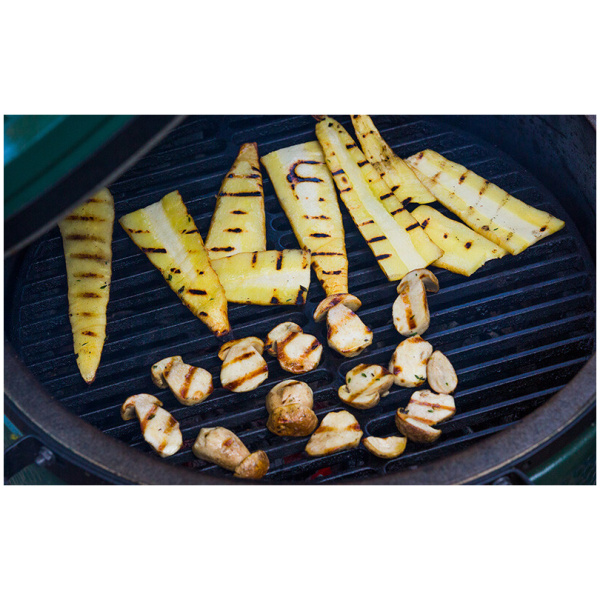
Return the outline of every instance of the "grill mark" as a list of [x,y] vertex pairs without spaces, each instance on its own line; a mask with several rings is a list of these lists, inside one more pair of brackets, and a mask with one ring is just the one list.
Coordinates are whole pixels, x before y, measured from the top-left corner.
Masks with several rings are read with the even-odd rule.
[[485,180],[483,186],[480,188],[479,193],[480,196],[484,194],[487,188],[490,184],[491,183],[487,180]]
[[226,246],[228,247],[214,247],[210,248],[211,251],[220,252],[229,252],[235,250],[235,248],[230,246]]
[[376,260],[383,260],[388,258],[392,256],[391,254],[382,254],[377,256],[376,255]]
[[221,193],[220,192],[219,197],[259,197],[263,194],[259,191],[254,191],[252,192],[243,192]]
[[295,302],[296,305],[300,305],[304,304],[305,299],[304,296],[307,290],[301,286],[298,292]]
[[86,272],[88,273],[79,273],[74,275],[75,278],[99,278],[103,279],[105,276],[101,274],[90,272]]
[[374,243],[380,241],[386,240],[387,239],[386,236],[378,236],[366,241],[368,242],[366,243]]
[[94,332],[87,330],[89,331],[83,331],[82,334],[83,335],[90,337],[98,337],[98,335]]
[[187,292],[194,295],[200,295],[204,296],[208,294],[207,293],[205,290],[189,289],[188,288]]
[[281,270],[282,266],[283,258],[283,253],[280,251],[278,254],[277,260],[276,263],[276,270]]
[[142,432],[143,434],[145,431],[148,423],[151,418],[152,417],[156,414],[158,407],[157,405],[152,405],[152,406],[144,416],[142,420],[141,418],[140,424]]
[[313,251],[312,256],[343,256],[343,253],[335,252],[314,252]]
[[159,452],[163,450],[167,446],[168,442],[168,436],[175,427],[177,425],[177,421],[170,415],[169,416],[163,432],[164,437],[158,447]]
[[320,197],[318,201],[321,202],[325,202],[325,199],[321,197]]
[[239,233],[243,232],[243,229],[241,228],[229,228],[225,230],[228,232]]
[[347,188],[339,191],[341,192],[339,193],[345,193],[350,191],[353,189],[350,187]]
[[466,178],[468,171],[464,172],[459,178],[459,184],[462,184]]
[[336,275],[341,273],[343,271],[339,270],[331,271],[327,271],[323,270],[322,272],[323,274],[332,275]]
[[360,167],[361,167],[367,164],[368,164],[368,160],[363,160],[365,161],[361,161],[356,164]]
[[166,254],[167,252],[165,248],[152,248],[140,247],[141,250],[145,253],[162,253]]
[[390,188],[392,192],[394,192],[401,186],[397,185],[395,185],[391,188]]
[[90,317],[97,316],[97,314],[96,313],[86,312],[80,312],[75,314],[86,317]]
[[79,221],[94,221],[103,222],[106,220],[99,217],[93,216],[71,215],[70,215],[65,218],[66,220]]
[[472,245],[472,243],[471,242],[467,242],[466,244],[465,242],[465,248],[469,249]]
[[414,404],[417,405],[424,406],[435,409],[440,410],[445,410],[452,413],[453,408],[437,403],[432,403],[421,400],[410,400],[409,407]]
[[314,216],[304,215],[304,218],[307,219],[313,219],[330,220],[330,217],[329,217],[325,215]]
[[188,234],[199,233],[198,229],[194,229],[192,230],[187,231],[185,232],[186,236]]
[[104,240],[103,238],[95,235],[89,234],[70,234],[65,236],[65,240],[83,240],[103,242]]
[[299,183],[321,183],[324,181],[320,178],[316,177],[303,177],[298,175],[296,171],[298,167],[303,164],[323,164],[318,161],[312,161],[300,160],[293,164],[290,168],[286,179],[291,185],[293,191]]
[[421,224],[422,227],[425,228],[427,227],[430,221],[430,218],[426,218]]
[[109,260],[106,257],[94,254],[84,253],[71,253],[68,257],[81,259],[92,260],[98,262],[105,262]]
[[380,195],[380,200],[383,200],[388,198],[392,196],[393,196],[393,192],[390,192],[385,194],[381,196]]
[[331,237],[329,234],[321,233],[313,233],[309,235],[311,236],[310,237],[320,238]]
[[227,384],[227,389],[234,390],[244,383],[268,371],[267,363],[265,363],[259,368]]
[[86,292],[78,294],[78,297],[87,298],[101,298],[101,295],[95,292]]
[[270,304],[278,304],[280,303],[279,299],[275,296],[272,296],[271,301],[270,299]]
[[253,356],[254,356],[255,351],[249,351],[237,356],[230,360],[223,363],[223,367],[228,366],[235,363],[240,361],[245,360]]
[[247,214],[247,212],[246,211],[238,210],[234,210],[230,212],[232,213],[230,214]]
[[205,317],[209,315],[204,311],[201,311],[197,314],[200,316],[205,316]]
[[361,227],[371,224],[374,224],[374,222],[373,220],[368,220],[358,226]]
[[184,398],[186,397],[193,377],[197,369],[196,367],[190,366],[184,378],[184,381],[179,391],[180,396]]
[[135,229],[127,228],[127,231],[131,233],[137,234],[144,233],[150,233],[150,231],[149,230]]
[[336,170],[338,171],[332,172],[332,174],[334,177],[336,176],[344,173],[344,170],[340,168],[340,169]]
[[403,208],[405,207],[401,207],[397,209],[396,209],[393,211],[391,213],[392,216],[396,215],[396,214],[401,212],[406,209]]
[[283,352],[285,347],[289,343],[299,335],[300,335],[300,332],[291,332],[282,340],[277,342],[277,353]]
[[356,143],[352,142],[354,143],[347,144],[344,146],[348,149],[350,149],[356,147]]
[[414,223],[405,228],[406,231],[409,231],[414,229],[420,226],[418,222]]
[[181,273],[181,270],[178,268],[172,268],[169,270],[173,273],[177,273],[175,274]]
[[252,259],[251,263],[253,267],[256,264],[257,260],[257,251],[256,251],[254,252],[253,253]]

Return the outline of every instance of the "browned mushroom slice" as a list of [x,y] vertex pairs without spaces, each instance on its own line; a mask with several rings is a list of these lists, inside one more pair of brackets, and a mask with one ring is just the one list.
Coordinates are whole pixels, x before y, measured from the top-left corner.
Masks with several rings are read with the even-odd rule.
[[371,408],[378,404],[381,397],[386,396],[394,381],[394,377],[385,369],[378,365],[359,364],[346,374],[346,384],[338,389],[338,395],[342,401],[356,408],[363,409]]
[[427,269],[421,268],[423,269],[416,269],[406,274],[401,280],[397,288],[399,293],[401,285],[405,282],[416,278],[422,281],[427,292],[435,293],[439,291],[439,282],[436,276],[432,272]]
[[452,394],[458,385],[458,379],[454,368],[446,356],[441,351],[434,351],[427,364],[427,376],[428,382],[433,390],[441,394]]
[[380,458],[384,458],[389,459],[398,457],[404,452],[407,442],[407,438],[405,437],[392,436],[384,438],[370,436],[364,439],[362,443],[369,452]]
[[329,310],[338,304],[342,304],[351,310],[354,311],[358,310],[362,304],[360,300],[353,295],[346,293],[338,293],[326,297],[317,307],[313,315],[315,322],[320,322],[325,318]]
[[373,333],[352,310],[348,308],[343,304],[339,303],[328,311],[327,316],[327,338],[329,346],[344,356],[351,357],[358,355],[373,342]]
[[250,479],[260,479],[266,474],[269,468],[270,464],[267,454],[264,451],[260,450],[251,454],[240,463],[236,468],[234,472],[235,477]]
[[278,325],[269,332],[266,339],[265,349],[272,356],[277,357],[277,342],[285,339],[292,333],[302,333],[302,328],[294,322],[285,322]]
[[305,449],[310,456],[323,456],[358,446],[363,433],[358,422],[354,416],[347,411],[329,412],[323,419],[320,425],[312,435]]
[[397,410],[395,421],[398,431],[412,441],[420,443],[433,443],[441,434],[441,430],[438,430],[418,420],[412,418],[403,412],[401,408]]
[[267,364],[261,354],[264,344],[257,338],[250,337],[229,342],[223,346],[219,352],[219,356],[223,361],[220,376],[222,386],[231,391],[238,393],[249,391],[257,388],[268,376],[268,369]]
[[268,334],[266,347],[268,352],[277,357],[282,368],[287,371],[296,374],[308,372],[317,367],[322,354],[322,346],[315,336],[303,333],[302,329],[294,323],[286,322],[277,326]]
[[418,387],[425,383],[427,376],[427,364],[433,350],[432,346],[421,337],[416,335],[406,339],[397,346],[389,364],[389,370],[394,374],[394,383],[402,387]]
[[153,365],[151,369],[152,380],[158,387],[163,388],[169,387],[179,402],[185,405],[193,405],[198,404],[205,400],[214,390],[211,373],[201,368],[192,366],[183,362],[181,356],[174,356],[162,360]]
[[162,402],[157,398],[148,394],[138,394],[128,398],[120,409],[123,420],[130,420],[138,416],[142,433],[147,443],[153,447],[160,456],[165,457],[175,454],[181,447],[183,442],[179,424],[168,411],[161,408]]
[[288,380],[280,383],[273,388],[267,396],[266,404],[269,416],[267,427],[274,435],[298,437],[309,435],[313,432],[319,422],[312,409],[313,403],[313,396],[311,388],[304,382]]
[[395,327],[400,334],[405,336],[420,335],[424,333],[429,326],[430,320],[430,316],[425,287],[421,279],[417,278],[412,278],[400,284],[398,291],[399,295],[393,305],[393,322]]
[[413,418],[429,425],[434,425],[450,418],[455,414],[455,404],[453,396],[445,394],[438,394],[434,393],[429,390],[421,390],[413,393],[406,410],[408,415]]

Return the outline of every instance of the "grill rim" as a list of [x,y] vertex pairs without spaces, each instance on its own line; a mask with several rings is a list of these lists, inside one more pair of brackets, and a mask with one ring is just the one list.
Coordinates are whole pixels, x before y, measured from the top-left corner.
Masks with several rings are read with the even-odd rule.
[[[5,414],[21,423],[49,449],[77,466],[110,483],[125,484],[194,485],[311,485],[319,482],[304,482],[252,481],[216,476],[160,461],[157,457],[139,451],[97,429],[66,409],[48,393],[20,359],[9,340],[5,339]],[[452,485],[470,483],[489,476],[519,462],[549,444],[595,405],[596,354],[594,354],[573,379],[541,406],[511,426],[468,448],[414,469],[361,479],[333,483],[329,485]]]

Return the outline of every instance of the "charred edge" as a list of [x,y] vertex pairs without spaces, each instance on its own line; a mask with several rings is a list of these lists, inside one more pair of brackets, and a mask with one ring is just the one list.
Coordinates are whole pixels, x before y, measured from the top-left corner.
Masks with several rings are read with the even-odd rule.
[[105,241],[101,237],[89,234],[70,234],[64,237],[67,240],[80,241],[78,240],[96,241],[101,242]]
[[256,264],[257,260],[257,256],[258,252],[256,251],[254,252],[253,253],[252,260],[251,264],[254,266]]
[[392,196],[393,196],[393,192],[390,192],[385,194],[381,196],[380,195],[380,200],[384,200]]
[[270,299],[270,304],[280,304],[280,302],[276,296],[272,296],[271,301]]
[[95,221],[102,222],[106,220],[99,217],[93,216],[72,215],[66,216],[66,220],[81,221]]
[[239,233],[243,232],[243,229],[241,228],[229,228],[225,230],[228,232]]
[[374,243],[380,241],[386,240],[387,239],[386,236],[380,236],[372,238],[369,240],[367,240],[367,243]]
[[210,248],[211,251],[220,252],[229,252],[235,250],[235,248],[230,246],[226,247],[214,247]]
[[98,337],[96,333],[91,331],[83,331],[82,334],[83,335],[91,337]]
[[420,226],[418,222],[414,223],[405,228],[406,231],[409,231],[419,227]]
[[304,304],[305,300],[305,294],[307,290],[302,286],[301,285],[294,303],[297,305],[301,305]]
[[335,252],[314,252],[313,251],[312,256],[343,256],[343,253]]
[[356,164],[360,167],[367,165],[365,164],[368,164],[368,160],[363,160],[365,161],[361,161]]
[[77,253],[68,255],[72,258],[91,260],[98,262],[102,262],[103,263],[109,260],[105,257],[93,254],[85,253]]
[[194,295],[200,295],[204,296],[208,294],[207,293],[205,290],[189,289],[188,288],[187,292]]
[[204,311],[201,311],[199,312],[198,313],[199,316],[203,316],[205,317],[209,315]]
[[322,233],[313,233],[309,235],[311,236],[309,237],[321,238],[332,237],[328,234]]
[[280,270],[282,267],[283,257],[283,253],[280,251],[278,254],[276,264],[276,270]]
[[140,249],[145,253],[164,253],[166,254],[167,252],[165,248],[149,248],[141,247]]
[[77,296],[84,298],[99,298],[102,296],[101,295],[95,292],[85,292],[80,294]]
[[220,192],[219,197],[259,197],[263,194],[259,191],[254,191],[252,192],[241,192],[225,193],[221,193]]
[[150,231],[149,230],[135,229],[127,228],[127,231],[130,233],[136,234],[145,233],[150,233]]
[[229,383],[225,386],[227,389],[234,390],[244,383],[262,374],[263,373],[267,372],[268,368],[266,363],[259,368]]
[[491,183],[487,180],[485,180],[483,186],[480,188],[479,193],[480,196],[484,194],[487,188],[490,184]]
[[253,165],[251,168],[253,168],[251,169],[257,172],[260,173],[260,169],[257,167]]
[[186,235],[188,234],[199,233],[198,229],[192,229],[194,230],[185,231]]
[[378,261],[386,259],[392,256],[391,254],[380,254],[382,255],[378,255],[375,257]]
[[247,214],[247,212],[246,211],[238,210],[234,210],[230,212],[232,213],[230,214]]
[[459,184],[462,184],[466,178],[467,174],[467,172],[464,172],[459,178]]

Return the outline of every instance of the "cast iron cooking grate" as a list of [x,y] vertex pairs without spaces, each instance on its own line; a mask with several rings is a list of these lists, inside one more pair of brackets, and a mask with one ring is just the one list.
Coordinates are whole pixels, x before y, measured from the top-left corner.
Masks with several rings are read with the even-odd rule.
[[[108,311],[107,340],[96,381],[89,387],[81,379],[74,360],[67,308],[67,286],[61,239],[56,227],[30,248],[18,276],[11,336],[19,354],[44,386],[63,405],[89,423],[142,452],[152,453],[142,438],[137,421],[122,422],[119,407],[130,394],[146,392],[156,395],[180,423],[185,445],[169,462],[224,477],[230,473],[195,458],[190,449],[201,427],[220,425],[234,430],[251,450],[265,449],[272,464],[266,480],[290,482],[329,482],[361,478],[414,468],[464,448],[511,425],[536,408],[571,380],[592,354],[594,346],[594,271],[586,246],[560,204],[541,184],[510,158],[479,139],[445,124],[441,118],[375,117],[376,124],[401,157],[429,147],[465,165],[530,204],[549,211],[567,222],[566,228],[518,255],[491,261],[470,278],[433,268],[442,285],[439,293],[430,296],[431,326],[424,337],[448,356],[458,370],[457,415],[443,426],[441,439],[431,447],[409,443],[405,454],[388,462],[372,456],[362,447],[323,458],[310,458],[302,451],[308,439],[280,438],[267,431],[264,398],[271,387],[288,376],[271,357],[266,356],[271,376],[255,391],[236,395],[219,387],[218,341],[179,301],[156,270],[116,223],[113,244],[113,280]],[[307,116],[236,117],[191,117],[170,134],[167,139],[110,188],[115,198],[117,217],[156,201],[175,188],[179,190],[205,238],[220,184],[243,142],[258,141],[260,154],[314,139],[315,120]],[[349,288],[364,303],[358,314],[374,332],[374,343],[361,356],[344,360],[326,346],[324,324],[314,324],[311,315],[324,294],[313,274],[306,306],[296,308],[229,305],[233,336],[265,335],[278,323],[290,319],[318,337],[325,347],[322,363],[312,372],[296,377],[313,387],[317,416],[343,408],[355,413],[366,435],[385,436],[395,434],[394,412],[407,404],[412,391],[396,387],[374,410],[356,411],[343,405],[336,395],[347,371],[362,361],[386,365],[396,345],[403,339],[392,326],[391,311],[396,285],[387,281],[342,204],[350,269]],[[150,381],[150,365],[173,354],[181,354],[185,361],[210,370],[217,390],[200,406],[184,407],[166,390],[159,390]],[[298,245],[264,170],[268,249],[294,248]],[[348,117],[339,120],[352,132]]]

